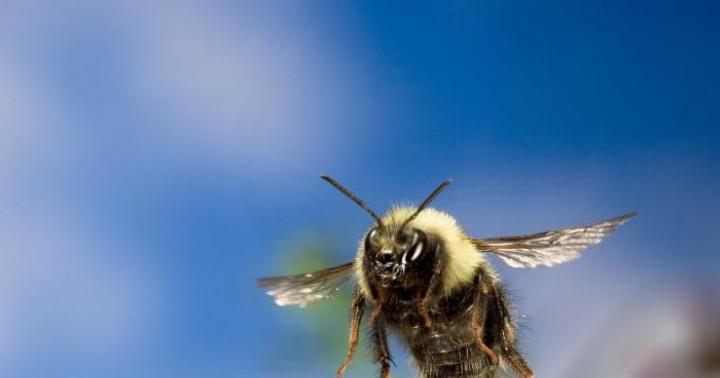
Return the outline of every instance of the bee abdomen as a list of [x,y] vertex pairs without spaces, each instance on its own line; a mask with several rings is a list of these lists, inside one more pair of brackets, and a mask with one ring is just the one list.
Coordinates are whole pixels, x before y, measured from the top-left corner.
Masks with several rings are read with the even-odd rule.
[[442,330],[434,330],[425,335],[418,337],[411,347],[414,356],[422,372],[422,377],[427,378],[453,377],[458,378],[489,378],[495,376],[496,367],[491,364],[489,359],[475,344],[472,334],[464,331],[460,332],[454,327],[442,327]]

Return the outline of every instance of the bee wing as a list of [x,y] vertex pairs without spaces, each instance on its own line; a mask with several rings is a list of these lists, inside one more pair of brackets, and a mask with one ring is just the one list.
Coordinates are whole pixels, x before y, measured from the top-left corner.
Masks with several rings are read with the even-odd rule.
[[319,300],[327,298],[339,290],[341,286],[345,283],[353,276],[354,270],[354,262],[349,262],[342,265],[314,272],[289,276],[272,277],[257,279],[257,285],[268,289],[267,294],[274,297],[276,304],[281,306],[290,305],[297,305],[302,307]]
[[527,235],[482,239],[472,239],[479,251],[494,254],[511,267],[520,268],[533,268],[539,265],[552,266],[577,258],[582,250],[598,243],[605,237],[636,214],[635,212],[593,224],[577,227],[573,227]]

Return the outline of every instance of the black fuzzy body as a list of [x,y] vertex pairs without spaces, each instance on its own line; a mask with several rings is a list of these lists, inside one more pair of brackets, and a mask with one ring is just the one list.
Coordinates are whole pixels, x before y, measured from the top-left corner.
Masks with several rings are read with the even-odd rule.
[[[525,377],[532,377],[531,371],[516,349],[515,325],[506,292],[493,273],[491,267],[484,262],[477,267],[472,278],[460,286],[452,288],[448,294],[443,285],[445,268],[449,257],[442,240],[438,235],[415,230],[423,244],[423,253],[396,279],[384,280],[379,273],[388,265],[378,264],[377,251],[384,248],[398,251],[393,261],[398,262],[414,248],[398,246],[397,238],[389,238],[374,249],[366,240],[363,266],[374,309],[370,321],[376,334],[383,334],[386,328],[399,336],[411,353],[423,378],[489,378],[505,376],[501,363]],[[384,337],[375,338],[376,359],[386,371],[389,354]]]
[[[432,320],[430,327],[426,327],[422,322],[418,309],[417,295],[412,291],[394,291],[383,307],[382,318],[388,328],[399,336],[411,353],[420,370],[423,377],[430,378],[442,377],[483,378],[495,377],[498,367],[491,364],[489,357],[481,351],[475,340],[472,322],[478,295],[485,295],[478,292],[479,288],[473,283],[465,287],[459,288],[452,294],[439,300],[431,305],[429,309]],[[497,304],[503,304],[507,301],[501,289],[489,292],[487,314],[484,326],[483,341],[493,350],[501,351],[502,332],[505,322],[510,320],[502,314],[508,310],[498,308]],[[482,280],[482,273],[478,271],[478,280]],[[501,294],[502,298],[494,297]]]

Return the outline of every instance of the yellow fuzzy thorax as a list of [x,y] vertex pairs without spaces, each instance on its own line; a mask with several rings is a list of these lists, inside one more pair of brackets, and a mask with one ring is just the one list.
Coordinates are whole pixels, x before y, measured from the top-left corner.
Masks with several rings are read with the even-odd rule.
[[[431,208],[426,208],[414,219],[407,226],[421,230],[427,234],[432,234],[441,238],[444,246],[443,251],[446,255],[446,264],[442,273],[443,293],[447,295],[459,288],[473,281],[478,267],[485,264],[485,259],[472,243],[462,228],[452,216],[444,212]],[[404,206],[391,208],[382,218],[385,226],[390,229],[397,228],[416,211],[415,207]],[[359,286],[366,298],[373,299],[367,283],[363,269],[364,249],[364,236],[360,243],[356,261]]]

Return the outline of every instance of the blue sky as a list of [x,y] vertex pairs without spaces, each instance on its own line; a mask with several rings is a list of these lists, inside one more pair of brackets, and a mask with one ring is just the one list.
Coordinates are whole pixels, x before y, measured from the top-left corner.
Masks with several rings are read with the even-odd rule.
[[[162,376],[329,376],[336,366],[313,354],[316,329],[298,312],[278,308],[252,284],[256,277],[281,273],[288,248],[315,234],[332,246],[337,262],[348,260],[370,219],[318,178],[321,173],[332,174],[379,210],[398,202],[416,202],[443,179],[454,178],[454,185],[436,201],[436,206],[453,213],[472,235],[483,236],[516,234],[596,221],[635,209],[640,215],[578,261],[557,268],[526,271],[500,267],[501,274],[517,293],[521,312],[530,319],[524,348],[538,376],[569,377],[582,368],[583,353],[631,304],[676,295],[701,282],[717,289],[720,178],[719,34],[716,3],[695,1],[613,2],[460,1],[440,4],[301,2],[60,2],[55,1],[4,2],[0,22],[0,251],[0,375],[29,377]],[[412,376],[404,358],[399,360],[398,376]],[[342,340],[345,312],[335,320]],[[359,366],[350,376],[365,376]]]

